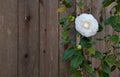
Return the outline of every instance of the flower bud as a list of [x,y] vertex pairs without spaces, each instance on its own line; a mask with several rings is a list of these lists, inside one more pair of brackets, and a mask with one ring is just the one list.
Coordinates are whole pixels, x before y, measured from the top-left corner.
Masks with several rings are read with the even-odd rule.
[[81,50],[82,48],[82,46],[81,45],[77,45],[77,50]]

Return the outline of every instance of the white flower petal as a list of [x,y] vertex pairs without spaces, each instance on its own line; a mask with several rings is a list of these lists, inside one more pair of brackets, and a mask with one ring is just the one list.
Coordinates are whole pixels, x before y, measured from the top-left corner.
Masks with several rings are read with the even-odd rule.
[[78,32],[82,35],[86,37],[94,36],[97,32],[98,30],[98,23],[96,19],[90,14],[84,14],[86,13],[79,15],[81,16],[76,17],[75,22],[75,27]]

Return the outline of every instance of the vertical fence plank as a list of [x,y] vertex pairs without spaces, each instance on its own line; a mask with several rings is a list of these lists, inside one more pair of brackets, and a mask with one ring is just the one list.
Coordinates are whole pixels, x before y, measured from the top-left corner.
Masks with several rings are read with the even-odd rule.
[[[71,77],[69,69],[71,69],[69,67],[69,63],[65,62],[62,61],[62,56],[64,52],[65,49],[61,44],[63,40],[61,38],[61,34],[63,31],[61,25],[59,25],[59,77]],[[59,20],[62,18],[66,17],[72,14],[73,15],[75,16],[76,8],[76,4],[75,6],[76,2],[75,0],[72,0],[72,6],[73,4],[72,8],[67,9],[66,12],[62,13],[59,14]],[[73,28],[70,32],[70,36],[71,38],[75,38],[75,31]],[[60,7],[65,7],[60,4],[59,5],[59,6]],[[60,3],[60,2],[59,1],[59,3]],[[73,24],[74,24],[74,23],[73,22]]]
[[19,53],[18,62],[19,60],[18,69],[18,73],[19,77],[39,77],[39,4],[38,0],[19,0],[19,16],[18,14],[19,18]]
[[[105,16],[104,18],[105,13],[104,15],[104,10],[102,6],[102,2],[103,1],[99,0],[94,1],[92,0],[92,2],[91,6],[92,4],[91,9],[93,15],[94,15],[98,22],[99,23],[104,27],[102,24],[103,20],[104,22]],[[105,35],[105,28],[102,32],[98,32],[94,38],[95,41],[96,41],[96,42],[95,49],[101,51],[99,52],[104,52],[105,48],[105,42],[103,41],[97,41],[95,39],[98,38],[106,36]],[[99,61],[98,61],[95,59],[91,60],[93,61],[93,66],[98,67],[99,65]],[[94,5],[97,3],[100,3],[98,5]],[[97,65],[96,63],[97,61]],[[96,12],[96,10],[97,10],[97,11]]]
[[17,0],[0,0],[0,77],[17,77]]
[[57,11],[58,5],[58,0],[40,0],[40,77],[58,77],[58,15]]
[[[96,43],[95,48],[96,50],[99,50],[100,52],[102,52],[102,53],[105,52],[105,45],[107,44],[104,41],[97,41],[95,40],[96,38],[104,37],[105,36],[105,27],[103,26],[103,22],[105,18],[105,13],[104,13],[104,9],[102,5],[102,0],[96,0],[96,1],[92,0],[92,4],[91,4],[92,6],[91,6],[91,12],[92,12],[92,14],[95,16],[96,19],[97,19],[98,23],[100,23],[104,28],[102,32],[98,32],[94,38],[94,39]],[[100,63],[100,61],[96,59],[92,59],[92,64],[94,67],[98,67]],[[98,2],[99,4],[97,4]],[[96,10],[98,10],[96,11]],[[97,4],[97,5],[96,4]],[[98,77],[98,76],[97,77]]]

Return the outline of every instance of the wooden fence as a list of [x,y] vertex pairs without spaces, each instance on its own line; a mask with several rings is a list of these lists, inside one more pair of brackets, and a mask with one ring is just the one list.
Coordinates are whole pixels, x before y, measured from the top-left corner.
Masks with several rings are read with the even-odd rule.
[[[76,2],[77,1],[73,0],[73,3],[74,7],[70,9],[67,10],[67,12],[61,14],[57,13],[56,9],[62,5],[59,4],[59,0],[0,0],[0,77],[70,77],[70,73],[68,71],[69,66],[68,63],[62,62],[61,59],[64,49],[61,45],[61,41],[62,41],[61,37],[60,37],[62,30],[59,24],[58,23],[59,19],[67,15],[71,14],[71,13],[75,15],[83,12],[87,12],[91,13],[96,17],[99,22],[101,22],[108,16],[109,16],[110,7],[107,9],[103,9],[101,4],[102,0],[84,0],[82,1],[86,4],[85,5],[84,9],[80,9],[76,8],[75,4]],[[103,50],[107,48],[106,43],[102,42],[98,42],[96,48]],[[108,33],[113,33],[112,29],[111,28],[107,28],[101,33],[97,34],[97,36],[103,36]],[[115,71],[111,76],[120,77],[119,71]],[[74,32],[75,31],[71,32],[71,37],[75,37]],[[97,65],[95,60],[93,60],[93,65]]]

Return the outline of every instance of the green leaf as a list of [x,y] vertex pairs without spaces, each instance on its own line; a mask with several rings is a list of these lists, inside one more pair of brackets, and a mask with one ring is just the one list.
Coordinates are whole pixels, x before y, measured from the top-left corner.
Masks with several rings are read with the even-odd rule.
[[[107,18],[104,22],[105,26],[106,25],[118,23],[120,23],[120,19],[119,16],[111,16]],[[115,23],[113,23],[113,22],[114,22]]]
[[96,51],[94,56],[93,54],[92,57],[98,58],[99,59],[103,59],[103,55],[98,51]]
[[120,3],[120,0],[117,0],[117,3]]
[[76,49],[70,48],[66,50],[65,51],[63,54],[62,59],[63,61],[68,59],[73,56],[76,51]]
[[103,26],[100,24],[99,23],[99,28],[98,32],[101,32],[103,30]]
[[107,18],[104,22],[105,25],[111,25],[109,24],[113,25],[116,24],[120,24],[120,16],[111,16]]
[[77,31],[75,32],[77,37],[78,36],[81,34]]
[[89,60],[86,60],[86,63],[90,65],[91,64],[93,63]]
[[103,41],[105,39],[101,38],[96,38],[97,41]]
[[119,59],[116,63],[117,67],[120,68],[120,61]]
[[111,54],[113,55],[108,55],[105,59],[106,62],[112,64],[116,63],[115,62],[115,55]]
[[117,55],[115,56],[120,56],[120,52],[119,52],[115,54]]
[[105,26],[106,25],[111,25],[114,30],[118,32],[120,32],[120,16],[112,16],[108,18],[104,21]]
[[120,23],[114,23],[113,25],[112,23],[112,27],[116,32],[120,32]]
[[103,6],[106,7],[108,6],[116,0],[103,0]]
[[105,39],[101,38],[96,38],[97,41],[103,41]]
[[116,65],[113,65],[111,68],[111,72],[115,70],[116,69]]
[[103,61],[102,66],[103,71],[109,74],[111,72],[111,68],[105,61],[104,63]]
[[70,72],[75,72],[76,70],[76,68],[71,67],[69,68]]
[[117,12],[119,12],[120,10],[120,3],[119,3],[115,6],[114,6]]
[[80,40],[80,44],[83,48],[87,48],[92,46],[91,40],[88,38],[84,37]]
[[120,49],[120,46],[111,46],[115,49]]
[[104,23],[105,25],[109,25],[113,23],[114,23],[114,21],[116,17],[114,16],[110,16],[109,18],[105,19]]
[[61,3],[65,5],[65,7],[70,8],[72,7],[72,0],[65,0]]
[[71,61],[71,65],[74,69],[75,68],[79,67],[80,63],[81,65],[84,60],[84,57],[82,56],[76,55],[78,56],[74,56],[74,57]]
[[96,77],[97,73],[96,75],[96,71],[95,71],[89,75],[91,76],[89,77]]
[[68,15],[67,19],[70,21],[74,21],[75,19],[75,17],[70,15],[69,17]]
[[94,70],[90,65],[86,64],[84,64],[83,67],[85,70],[86,71],[91,74],[92,72],[93,74]]
[[67,25],[64,27],[64,30],[68,31],[69,30],[73,28],[74,26],[71,24]]
[[68,33],[69,32],[65,31],[64,32],[63,31],[61,35],[62,39],[66,40],[68,37]]
[[61,43],[61,45],[65,46],[63,45],[67,45],[71,42],[68,40],[63,40]]
[[93,48],[88,48],[89,53],[93,55],[95,55],[95,49]]
[[76,42],[75,38],[71,38],[70,41],[71,44],[75,44]]
[[62,18],[60,21],[61,26],[62,25],[65,25],[66,21],[67,23],[67,18]]
[[78,7],[81,8],[84,6],[83,2],[81,1],[80,0],[77,4]]
[[98,71],[99,77],[110,77],[108,76],[110,75],[105,72],[101,70]]
[[119,36],[117,35],[114,35],[110,36],[109,40],[110,38],[110,41],[115,42],[119,42]]
[[82,75],[80,71],[77,71],[73,73],[71,77],[82,77]]

